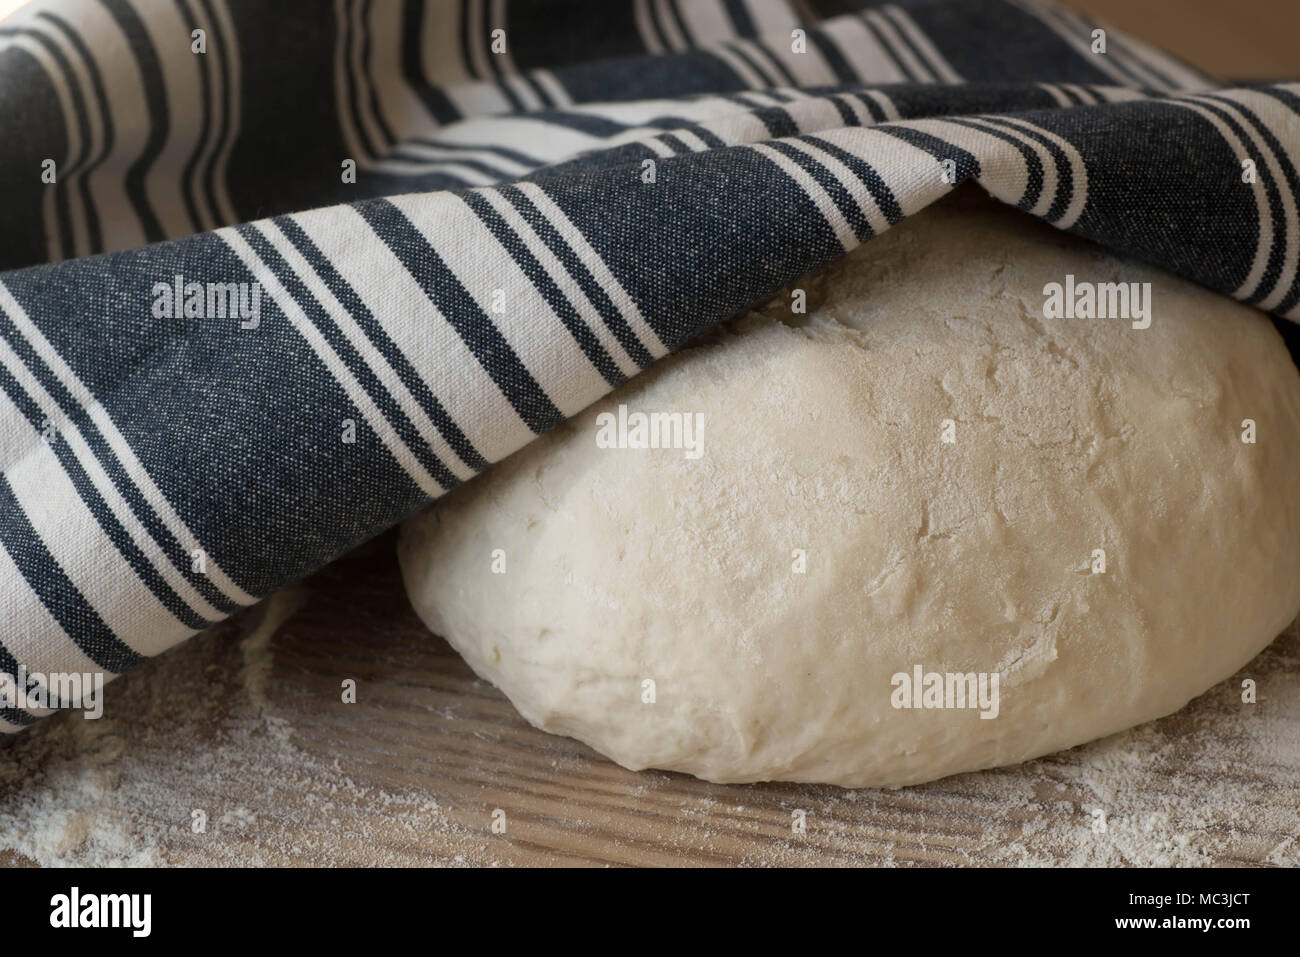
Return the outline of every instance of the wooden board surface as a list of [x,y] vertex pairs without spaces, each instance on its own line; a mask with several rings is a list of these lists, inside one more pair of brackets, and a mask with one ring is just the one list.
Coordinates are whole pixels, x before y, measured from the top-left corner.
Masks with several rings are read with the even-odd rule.
[[[225,864],[749,864],[753,865],[1149,863],[1300,864],[1300,635],[1294,628],[1234,679],[1221,684],[1175,716],[1100,742],[1013,768],[965,775],[910,789],[871,792],[789,785],[718,786],[675,774],[625,771],[576,742],[532,729],[494,688],[477,679],[445,642],[425,632],[405,601],[389,534],[281,595],[109,685],[103,719],[61,714],[9,742],[0,773],[0,831],[8,843],[0,861]],[[1259,703],[1241,704],[1240,678],[1258,681]],[[357,703],[342,703],[342,681],[357,681]],[[806,834],[794,833],[793,812],[806,812]],[[1106,814],[1106,832],[1094,832],[1094,807]],[[491,830],[496,810],[505,812],[505,834]],[[201,834],[192,829],[196,809],[207,817]]]
[[1262,81],[1300,76],[1300,47],[1295,40],[1300,34],[1300,5],[1291,0],[1113,0],[1057,0],[1087,16],[1115,26],[1190,63],[1216,77]]

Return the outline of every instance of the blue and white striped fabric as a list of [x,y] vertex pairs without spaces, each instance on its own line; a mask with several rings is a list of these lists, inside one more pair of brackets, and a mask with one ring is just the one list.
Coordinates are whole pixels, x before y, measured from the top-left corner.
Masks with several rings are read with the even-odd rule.
[[[1146,45],[1095,24],[1031,0],[368,0],[37,0],[0,23],[0,562],[0,672],[123,672],[368,539],[572,415],[695,335],[850,250],[973,178],[1002,202],[1290,320],[1299,318],[1300,83],[1227,89]],[[15,731],[49,709],[10,703],[0,725]]]

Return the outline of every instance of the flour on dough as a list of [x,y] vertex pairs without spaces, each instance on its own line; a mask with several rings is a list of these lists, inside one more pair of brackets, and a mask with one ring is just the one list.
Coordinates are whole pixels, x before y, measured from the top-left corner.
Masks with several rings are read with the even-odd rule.
[[[1027,760],[1170,713],[1254,657],[1300,611],[1300,375],[1264,315],[1154,269],[1121,259],[1007,208],[943,201],[874,239],[808,282],[816,307],[799,316],[776,304],[675,355],[406,523],[399,550],[408,592],[420,616],[539,727],[581,739],[628,768],[664,767],[723,782],[775,779],[859,786],[898,785]],[[1146,330],[1121,319],[1044,319],[1044,286],[1070,275],[1092,282],[1151,282],[1154,314]],[[627,409],[705,414],[703,454],[597,447],[598,414]],[[923,673],[999,675],[999,708],[991,720],[971,708],[894,708],[894,675]],[[1255,443],[1242,442],[1243,420],[1255,421]]]

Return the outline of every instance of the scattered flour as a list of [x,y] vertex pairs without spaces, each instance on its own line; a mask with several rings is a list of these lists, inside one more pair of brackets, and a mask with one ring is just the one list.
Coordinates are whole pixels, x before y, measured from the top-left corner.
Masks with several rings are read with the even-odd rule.
[[[334,762],[297,747],[293,725],[268,702],[267,688],[272,666],[271,638],[306,600],[305,591],[291,590],[276,595],[261,606],[164,655],[145,668],[109,685],[110,705],[100,720],[85,720],[78,713],[56,716],[4,743],[7,753],[0,762],[0,863],[87,866],[320,864],[456,864],[481,859],[482,836],[451,824],[438,801],[422,793],[393,793],[358,785]],[[195,810],[206,816],[206,831],[193,832]]]

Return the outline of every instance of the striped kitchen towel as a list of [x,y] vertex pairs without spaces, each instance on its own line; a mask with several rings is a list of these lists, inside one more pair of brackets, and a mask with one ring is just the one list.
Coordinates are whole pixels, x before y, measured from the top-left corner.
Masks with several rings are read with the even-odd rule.
[[569,417],[691,338],[876,235],[970,179],[1026,213],[1291,320],[1299,318],[1300,83],[1224,88],[1165,54],[1068,11],[1029,0],[341,0],[36,0],[0,22],[0,504],[0,673],[11,676],[0,725],[11,732],[56,707],[78,705],[76,685],[53,676],[120,673],[349,550]]

